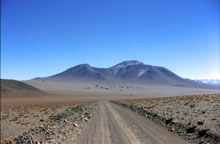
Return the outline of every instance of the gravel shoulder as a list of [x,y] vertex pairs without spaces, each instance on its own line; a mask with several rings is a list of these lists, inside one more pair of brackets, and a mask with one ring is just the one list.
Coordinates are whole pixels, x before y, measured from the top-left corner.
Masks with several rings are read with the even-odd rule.
[[155,98],[147,99],[133,99],[128,100],[114,101],[115,103],[130,109],[154,121],[164,127],[168,129],[168,130],[181,136],[192,143],[214,143],[212,144],[220,143],[220,101],[220,94],[205,94],[203,95],[184,96],[178,97]]

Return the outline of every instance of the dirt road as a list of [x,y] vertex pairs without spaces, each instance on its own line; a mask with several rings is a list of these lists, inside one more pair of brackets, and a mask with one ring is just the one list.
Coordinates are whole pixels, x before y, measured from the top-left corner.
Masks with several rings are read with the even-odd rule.
[[114,104],[109,102],[99,102],[100,106],[98,110],[92,120],[91,120],[89,125],[82,135],[82,136],[78,143],[83,144],[189,144],[186,142],[181,138],[169,132],[165,129],[159,126],[158,125],[142,116],[139,115],[134,112]]

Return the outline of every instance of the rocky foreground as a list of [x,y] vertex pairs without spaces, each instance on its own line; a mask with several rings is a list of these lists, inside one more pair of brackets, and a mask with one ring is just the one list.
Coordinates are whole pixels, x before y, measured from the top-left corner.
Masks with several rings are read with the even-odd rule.
[[195,95],[191,96],[171,97],[162,98],[140,99],[133,99],[117,101],[114,101],[114,103],[127,107],[141,114],[165,127],[170,131],[174,132],[188,140],[189,142],[202,144],[203,143],[220,143],[220,94],[206,94],[204,95]]
[[[9,106],[1,107],[1,143],[6,144],[14,143],[21,144],[19,143],[28,144],[53,143],[60,144],[77,143],[79,138],[91,119],[93,117],[97,110],[103,111],[103,114],[98,115],[97,120],[100,120],[103,115],[106,115],[106,111],[111,111],[113,116],[117,111],[112,112],[112,107],[107,105],[105,113],[98,103],[94,102],[93,103],[83,102],[79,103],[36,105]],[[191,143],[208,144],[206,143],[213,144],[220,143],[220,94],[205,94],[203,95],[199,95],[175,97],[154,98],[142,99],[138,99],[118,100],[113,102],[117,104],[128,108],[152,120],[166,128],[170,131],[175,133],[184,138]],[[117,121],[120,115],[123,115],[123,111],[116,115],[115,120]],[[129,120],[129,116],[124,115],[125,121]],[[112,125],[113,128],[116,125]]]
[[[1,135],[4,140],[0,141],[4,144],[16,143],[20,144],[21,143],[27,144],[54,143],[60,144],[63,143],[74,143],[79,135],[80,137],[81,132],[87,124],[90,119],[94,113],[97,106],[97,103],[91,103],[87,104],[74,105],[70,104],[66,105],[40,106],[32,106],[27,110],[29,114],[25,113],[24,106],[22,111],[11,110],[16,112],[15,116],[12,120],[11,117],[10,112],[4,109],[2,113],[4,117],[1,117],[2,128]],[[36,122],[34,123],[30,122],[25,122],[25,120],[31,120]],[[22,132],[25,128],[23,126],[26,125],[26,131]],[[11,135],[9,138],[3,138],[9,135]],[[31,124],[34,128],[29,128]],[[14,125],[18,129],[13,128]],[[20,134],[16,136],[14,135],[20,133]]]

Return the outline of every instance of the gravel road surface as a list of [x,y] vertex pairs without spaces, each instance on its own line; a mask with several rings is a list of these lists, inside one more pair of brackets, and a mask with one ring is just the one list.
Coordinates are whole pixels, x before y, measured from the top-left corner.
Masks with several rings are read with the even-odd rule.
[[81,144],[189,144],[186,141],[170,132],[144,117],[139,115],[132,111],[122,107],[109,102],[99,102],[99,108],[96,113],[91,120],[88,126],[84,131],[78,143]]

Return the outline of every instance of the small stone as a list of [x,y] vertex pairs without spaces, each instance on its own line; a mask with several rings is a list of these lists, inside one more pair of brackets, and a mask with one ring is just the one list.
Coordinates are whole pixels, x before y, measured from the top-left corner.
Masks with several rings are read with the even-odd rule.
[[203,125],[205,123],[202,121],[198,121],[197,124],[199,125]]
[[75,123],[72,124],[76,127],[77,127],[79,126]]

